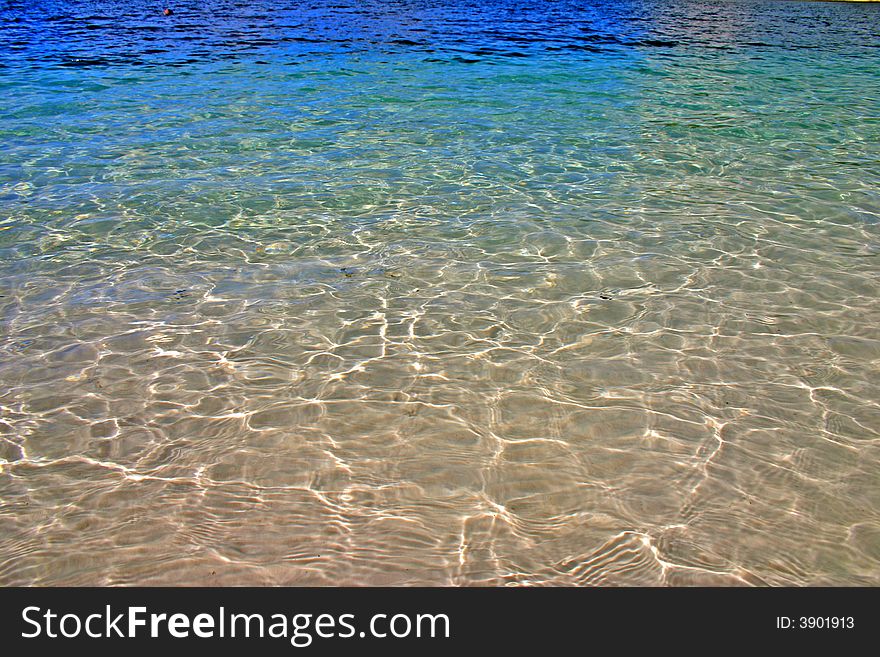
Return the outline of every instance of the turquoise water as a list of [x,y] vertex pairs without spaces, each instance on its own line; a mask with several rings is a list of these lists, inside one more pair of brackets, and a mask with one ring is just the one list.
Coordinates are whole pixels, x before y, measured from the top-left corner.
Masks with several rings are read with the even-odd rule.
[[160,2],[5,2],[0,29],[0,584],[880,584],[880,5],[818,2],[374,2],[240,3],[207,0],[182,4],[166,19]]

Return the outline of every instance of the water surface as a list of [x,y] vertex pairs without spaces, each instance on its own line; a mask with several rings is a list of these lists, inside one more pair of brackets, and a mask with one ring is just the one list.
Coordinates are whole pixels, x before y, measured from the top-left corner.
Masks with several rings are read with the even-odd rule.
[[436,1],[186,2],[165,19],[160,1],[3,2],[0,14],[0,580],[1,584],[879,585],[880,564],[880,7],[869,4],[754,1]]

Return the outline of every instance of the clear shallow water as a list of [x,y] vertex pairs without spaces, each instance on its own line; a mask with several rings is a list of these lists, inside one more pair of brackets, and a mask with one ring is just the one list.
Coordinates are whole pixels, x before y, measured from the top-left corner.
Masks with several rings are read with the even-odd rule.
[[0,25],[0,575],[2,584],[880,584],[880,6],[841,3],[751,2],[388,2],[240,3],[206,0],[183,5],[167,20],[158,2],[5,2]]

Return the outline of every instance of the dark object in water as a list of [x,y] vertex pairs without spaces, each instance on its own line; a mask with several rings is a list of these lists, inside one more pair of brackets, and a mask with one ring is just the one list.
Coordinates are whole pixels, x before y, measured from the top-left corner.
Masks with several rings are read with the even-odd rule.
[[164,16],[169,16],[173,15],[174,11],[169,8],[165,8],[163,11]]

